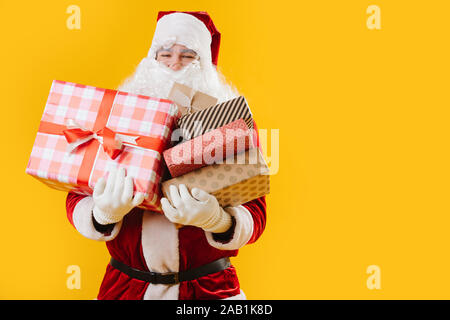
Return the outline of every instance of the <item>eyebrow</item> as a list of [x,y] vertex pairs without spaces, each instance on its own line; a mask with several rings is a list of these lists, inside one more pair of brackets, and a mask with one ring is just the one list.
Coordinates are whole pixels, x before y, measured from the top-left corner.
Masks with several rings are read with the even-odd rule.
[[180,52],[185,53],[191,53],[195,54],[197,53],[193,50],[189,49],[184,49]]
[[[184,49],[180,51],[182,52],[180,53],[191,53],[195,55],[196,55],[196,52],[194,50],[190,49]],[[158,52],[163,51],[165,51],[172,52],[172,48],[165,49],[163,48],[159,50],[158,51]]]

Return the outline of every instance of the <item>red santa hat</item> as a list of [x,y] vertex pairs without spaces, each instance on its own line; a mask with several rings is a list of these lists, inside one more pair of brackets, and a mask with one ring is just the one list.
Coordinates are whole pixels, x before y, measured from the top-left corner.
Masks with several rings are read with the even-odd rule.
[[162,48],[167,48],[176,43],[183,45],[197,52],[200,57],[200,63],[205,66],[207,61],[217,66],[218,55],[220,44],[220,39],[221,35],[214,25],[213,21],[207,12],[199,11],[194,12],[166,11],[159,11],[157,19],[157,23],[151,47],[147,56],[154,59],[158,50]]

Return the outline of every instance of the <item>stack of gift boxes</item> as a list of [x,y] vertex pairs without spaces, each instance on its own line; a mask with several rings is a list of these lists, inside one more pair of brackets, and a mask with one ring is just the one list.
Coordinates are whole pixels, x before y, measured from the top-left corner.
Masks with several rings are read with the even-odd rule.
[[[173,87],[169,99],[162,99],[56,80],[52,84],[27,167],[26,172],[52,188],[91,196],[97,180],[113,168],[126,167],[127,175],[133,177],[136,192],[146,193],[147,199],[139,206],[145,209],[161,212],[160,200],[163,195],[169,198],[168,185],[184,184],[189,188],[198,187],[216,196],[221,206],[238,205],[269,193],[269,170],[255,142],[256,138],[253,128],[253,119],[244,97],[239,97],[218,105],[215,98],[176,83]],[[176,138],[183,141],[175,145]],[[170,174],[166,174],[166,165]]]
[[251,112],[243,96],[218,104],[214,98],[177,83],[175,83],[168,98],[177,104],[182,115],[178,122],[179,135],[183,138],[182,142],[171,148],[164,151],[163,156],[172,178],[162,183],[162,192],[170,200],[169,186],[184,184],[190,189],[198,187],[214,195],[223,207],[240,205],[269,193],[269,170],[259,149],[256,142],[256,134],[253,129],[253,120]]

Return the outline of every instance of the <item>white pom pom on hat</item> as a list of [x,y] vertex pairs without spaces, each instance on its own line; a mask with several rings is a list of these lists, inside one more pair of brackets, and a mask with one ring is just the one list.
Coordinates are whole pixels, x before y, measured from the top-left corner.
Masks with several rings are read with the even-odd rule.
[[208,13],[200,11],[194,12],[166,11],[162,11],[158,13],[157,23],[151,47],[148,53],[149,58],[156,58],[156,54],[159,49],[171,47],[174,44],[181,44],[195,51],[200,57],[200,63],[206,67],[209,63],[204,62],[210,62],[217,66],[218,55],[220,44],[220,39],[221,35],[214,25],[212,20]]

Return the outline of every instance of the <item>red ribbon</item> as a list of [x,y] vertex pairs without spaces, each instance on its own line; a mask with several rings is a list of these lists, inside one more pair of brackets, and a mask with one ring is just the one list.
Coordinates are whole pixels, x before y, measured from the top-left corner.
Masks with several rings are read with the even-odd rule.
[[63,130],[63,132],[65,136],[68,143],[72,143],[77,141],[81,139],[87,138],[89,136],[93,134],[93,131],[84,130],[80,128],[72,128],[74,129],[69,129]]

